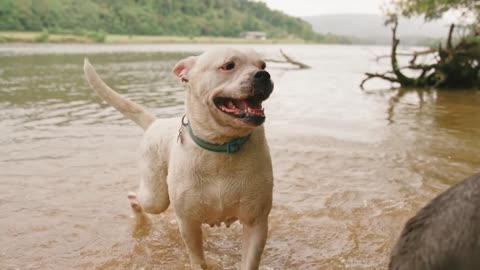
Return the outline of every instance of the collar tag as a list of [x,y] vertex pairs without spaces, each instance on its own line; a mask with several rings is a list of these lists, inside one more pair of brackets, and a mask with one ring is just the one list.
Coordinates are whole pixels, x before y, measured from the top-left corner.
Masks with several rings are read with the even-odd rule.
[[232,154],[237,152],[241,150],[242,145],[238,138],[236,140],[229,142],[226,145],[226,149],[228,154]]

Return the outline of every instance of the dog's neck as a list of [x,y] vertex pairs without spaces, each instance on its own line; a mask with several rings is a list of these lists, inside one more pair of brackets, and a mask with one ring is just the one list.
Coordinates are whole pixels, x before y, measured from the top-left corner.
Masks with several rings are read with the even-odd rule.
[[248,136],[253,130],[239,130],[229,127],[222,128],[222,130],[229,131],[230,134],[220,133],[218,129],[212,129],[209,122],[205,121],[200,121],[196,119],[187,113],[186,117],[195,135],[203,140],[216,144],[223,144],[239,138]]
[[182,128],[188,129],[188,133],[193,141],[200,147],[206,150],[214,152],[218,152],[232,154],[239,152],[242,148],[245,143],[249,141],[251,134],[247,135],[248,136],[238,138],[228,142],[222,144],[212,143],[205,140],[197,136],[193,131],[191,123],[184,124],[184,122],[182,119]]

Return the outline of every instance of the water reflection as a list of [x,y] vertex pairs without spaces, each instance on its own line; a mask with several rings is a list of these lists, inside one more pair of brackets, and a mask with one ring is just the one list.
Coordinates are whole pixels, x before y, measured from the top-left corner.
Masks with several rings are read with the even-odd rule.
[[[394,130],[403,129],[403,132],[398,134],[399,137],[412,136],[412,149],[411,162],[413,169],[425,176],[426,182],[435,185],[439,181],[450,185],[462,179],[472,173],[480,169],[480,159],[475,149],[480,149],[480,140],[475,139],[480,136],[480,116],[479,112],[480,96],[480,91],[472,90],[461,90],[405,89],[401,88],[384,91],[380,91],[379,96],[388,97],[388,107],[386,113],[388,124],[397,126]],[[410,125],[413,120],[417,125]],[[375,92],[367,92],[372,95]]]
[[[51,125],[62,126],[77,122],[88,124],[107,122],[123,121],[121,116],[110,112],[106,113],[98,108],[98,104],[104,108],[108,108],[86,85],[82,72],[83,55],[26,55],[1,57],[0,104],[3,113],[0,116],[0,120],[7,121],[12,121],[17,125],[34,128]],[[184,55],[159,53],[145,54],[105,54],[95,55],[92,60],[96,64],[98,71],[109,84],[116,86],[116,90],[129,98],[146,106],[156,108],[162,118],[176,113],[175,107],[183,104],[183,88],[171,77],[171,66]]]

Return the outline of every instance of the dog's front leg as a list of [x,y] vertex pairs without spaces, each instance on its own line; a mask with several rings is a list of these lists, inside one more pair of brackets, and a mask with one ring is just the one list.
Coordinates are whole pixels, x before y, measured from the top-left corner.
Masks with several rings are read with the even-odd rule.
[[266,241],[268,232],[268,218],[263,218],[259,220],[255,220],[252,224],[243,224],[242,252],[241,270],[249,270],[258,269],[260,264],[261,258]]
[[186,246],[190,259],[192,269],[208,269],[205,259],[204,255],[203,246],[202,232],[201,223],[194,221],[177,217],[178,222],[181,235]]

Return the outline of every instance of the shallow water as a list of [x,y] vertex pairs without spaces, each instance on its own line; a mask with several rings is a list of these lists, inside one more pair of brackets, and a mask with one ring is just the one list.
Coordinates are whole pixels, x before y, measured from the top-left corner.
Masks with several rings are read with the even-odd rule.
[[[388,47],[299,45],[251,45],[270,57],[276,56],[279,48],[312,66],[311,70],[299,70],[285,65],[272,65],[268,68],[275,82],[274,94],[266,103],[267,120],[266,125],[275,173],[274,205],[270,218],[269,238],[262,262],[262,269],[385,269],[388,259],[388,254],[406,219],[434,196],[451,185],[480,170],[480,91],[410,92],[382,90],[362,91],[358,88],[363,72],[386,69],[387,64],[373,62],[374,55],[388,53]],[[14,45],[0,45],[0,210],[0,269],[188,269],[188,257],[182,243],[171,209],[153,219],[153,226],[149,234],[134,231],[126,193],[137,188],[139,174],[136,165],[136,152],[141,130],[95,96],[83,80],[82,65],[84,56],[88,56],[104,79],[119,91],[163,118],[182,115],[184,91],[170,71],[178,59],[216,45]],[[240,258],[240,226],[236,224],[231,228],[205,228],[207,257],[220,269],[237,269]],[[370,88],[385,89],[389,84],[371,82]]]

